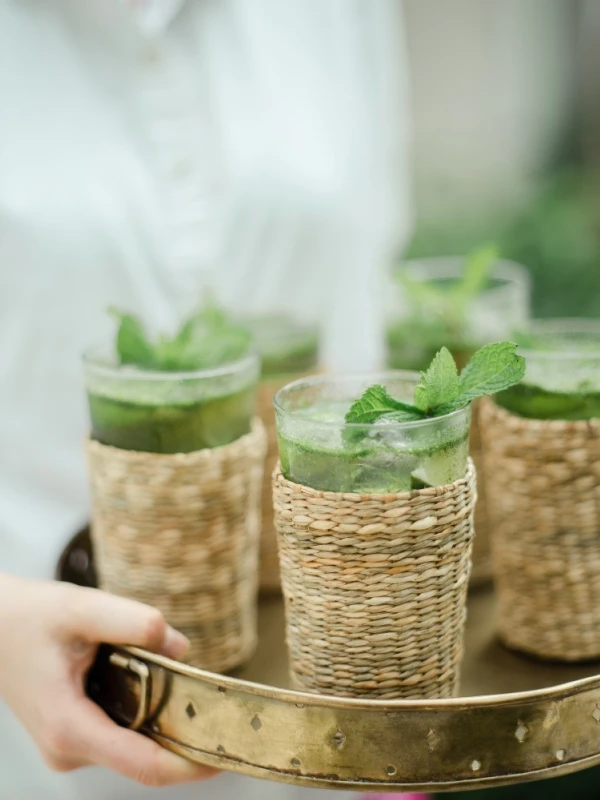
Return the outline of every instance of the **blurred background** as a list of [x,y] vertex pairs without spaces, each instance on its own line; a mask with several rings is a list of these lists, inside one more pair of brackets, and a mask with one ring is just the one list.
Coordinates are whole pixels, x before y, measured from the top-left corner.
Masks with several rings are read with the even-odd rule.
[[[591,0],[281,0],[261,3],[244,0],[93,0],[0,0],[0,324],[0,362],[4,367],[2,450],[16,461],[0,473],[0,555],[18,570],[42,571],[87,510],[81,441],[88,422],[80,393],[80,350],[115,327],[104,309],[116,302],[167,328],[182,296],[187,303],[203,269],[212,278],[214,240],[222,233],[230,303],[257,312],[285,299],[298,308],[321,308],[334,333],[329,347],[338,367],[355,366],[361,346],[365,364],[375,355],[378,300],[369,283],[375,269],[405,257],[465,254],[485,242],[496,242],[502,255],[528,267],[533,281],[533,312],[538,316],[600,316],[600,2]],[[20,784],[34,762],[31,746],[1,730],[0,799],[23,800],[7,772]],[[486,796],[598,798],[598,771],[559,781],[489,792]],[[409,128],[412,210],[404,196],[409,183],[402,161],[405,128]],[[150,6],[150,31],[125,17],[126,6],[134,16]],[[85,776],[86,790],[52,797],[93,797]],[[255,790],[263,797],[284,790],[270,785]],[[223,233],[216,222],[223,199],[226,210]],[[404,114],[405,63],[409,114]],[[370,331],[374,348],[362,346]]]
[[484,241],[498,242],[502,256],[521,262],[531,270],[533,281],[533,310],[536,316],[594,316],[600,314],[600,203],[598,165],[600,154],[600,3],[589,0],[477,0],[404,0],[410,78],[415,216],[412,238],[406,256],[463,254]]

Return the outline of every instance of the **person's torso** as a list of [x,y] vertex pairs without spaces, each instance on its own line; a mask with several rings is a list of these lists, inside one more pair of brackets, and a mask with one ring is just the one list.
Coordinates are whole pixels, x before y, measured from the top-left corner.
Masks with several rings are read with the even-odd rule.
[[[293,312],[331,310],[332,293],[345,278],[362,292],[374,262],[388,253],[405,226],[395,189],[399,176],[385,174],[395,163],[389,139],[396,130],[395,109],[381,110],[383,62],[372,63],[371,50],[394,18],[393,3],[377,1],[377,13],[356,14],[335,0],[257,6],[244,0],[170,2],[175,16],[158,32],[133,24],[122,3],[99,0],[0,0],[0,369],[2,393],[0,424],[0,569],[39,577],[51,575],[62,544],[87,518],[87,495],[83,443],[88,424],[81,372],[81,350],[113,334],[109,305],[135,311],[167,328],[198,296],[203,283],[212,284],[229,307],[247,312],[286,307]],[[43,768],[28,770],[8,748],[0,752],[0,800],[27,800],[47,784],[46,798],[110,796],[83,776],[52,776]],[[19,752],[33,749],[0,720],[0,742],[8,735]],[[364,359],[373,353],[371,309],[364,318]],[[117,781],[110,798],[137,796],[129,784]],[[381,44],[391,65],[396,40],[387,32]]]

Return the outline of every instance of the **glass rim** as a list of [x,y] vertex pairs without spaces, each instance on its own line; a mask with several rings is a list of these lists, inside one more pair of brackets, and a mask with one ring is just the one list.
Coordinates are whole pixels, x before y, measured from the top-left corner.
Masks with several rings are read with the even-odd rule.
[[[434,256],[401,260],[395,267],[394,272],[404,267],[413,272],[417,272],[417,267],[426,270],[429,274],[424,276],[414,275],[417,280],[450,279],[462,277],[462,266],[467,256],[454,255]],[[484,288],[477,294],[483,294],[500,290],[506,286],[514,284],[519,284],[530,287],[532,282],[531,276],[525,266],[509,259],[498,258],[494,263],[488,276],[494,280],[498,280],[504,283],[500,286]]]
[[[280,396],[286,392],[302,386],[312,387],[320,384],[333,383],[337,381],[364,380],[373,383],[384,383],[386,378],[399,379],[403,378],[416,382],[420,379],[420,372],[405,370],[387,370],[387,371],[368,373],[351,373],[315,375],[296,379],[287,384],[277,391],[273,399],[273,405],[277,411],[298,422],[307,422],[313,425],[328,428],[338,428],[357,429],[372,428],[372,423],[359,423],[337,422],[318,420],[297,412],[285,409],[281,403]],[[471,409],[471,401],[464,406],[448,414],[411,421],[395,421],[386,427],[395,427],[403,429],[413,429],[429,426],[433,423],[455,419],[465,415]]]
[[98,363],[95,359],[102,353],[107,353],[106,345],[96,345],[85,350],[82,355],[84,369],[92,371],[99,376],[125,379],[135,381],[186,381],[224,377],[234,374],[252,366],[260,370],[260,356],[258,350],[251,345],[242,357],[218,366],[203,369],[168,371],[141,368],[131,364],[116,364]]
[[[571,334],[582,334],[589,333],[596,334],[600,345],[600,320],[592,318],[562,317],[554,318],[540,318],[531,320],[527,327],[515,332],[514,338],[518,340],[518,333],[535,335],[552,334],[563,334],[567,336]],[[550,357],[557,360],[563,360],[576,359],[580,361],[585,360],[600,360],[600,350],[596,353],[589,352],[578,349],[555,349],[550,345],[546,348],[535,348],[518,345],[518,353],[526,359],[534,360],[538,357]],[[574,342],[572,347],[577,348]]]

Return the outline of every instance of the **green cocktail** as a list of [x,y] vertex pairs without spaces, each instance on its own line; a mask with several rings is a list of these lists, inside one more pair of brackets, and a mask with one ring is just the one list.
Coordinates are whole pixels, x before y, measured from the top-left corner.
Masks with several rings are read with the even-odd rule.
[[185,453],[228,444],[249,432],[254,411],[259,368],[259,357],[250,348],[250,333],[232,321],[219,309],[211,305],[206,306],[186,320],[174,336],[150,339],[140,321],[132,315],[114,312],[120,321],[114,351],[98,350],[84,355],[84,367],[92,427],[91,436],[101,443],[124,449],[166,454]]
[[[492,259],[487,266],[481,259],[486,253],[482,251],[466,259],[449,257],[431,258],[406,262],[394,274],[394,285],[390,287],[386,334],[388,368],[423,370],[441,346],[445,345],[453,354],[459,367],[463,366],[477,348],[486,343],[510,337],[513,330],[526,324],[529,312],[529,281],[526,271],[515,263]],[[469,277],[469,264],[475,265]],[[478,263],[483,267],[477,275]]]
[[261,374],[263,378],[269,380],[284,376],[304,374],[316,368],[318,364],[319,333],[316,326],[305,324],[281,315],[265,315],[260,317],[249,318],[243,321],[253,336],[255,345],[261,356]]
[[225,445],[248,433],[255,406],[256,383],[258,376],[258,357],[252,353],[241,360],[210,370],[179,373],[151,372],[127,365],[121,365],[98,355],[91,354],[86,357],[85,372],[93,438],[102,443],[124,449],[162,453],[183,453]]
[[520,343],[519,352],[526,358],[526,371],[524,379],[518,384],[496,395],[496,402],[511,412],[524,417],[546,420],[583,420],[600,417],[600,323],[590,320],[567,319],[536,321],[526,333],[515,337]]
[[[396,369],[424,369],[441,345],[447,345],[459,367],[463,367],[478,347],[498,339],[511,338],[513,329],[525,325],[529,316],[529,279],[525,270],[516,264],[498,259],[494,248],[482,248],[464,259],[447,257],[431,258],[406,262],[397,269],[388,297],[387,323],[387,366]],[[487,580],[491,574],[486,495],[480,488],[475,514],[476,535],[473,553],[473,581]],[[476,404],[473,410],[473,427],[471,439],[471,454],[480,477],[484,477],[485,467],[480,447],[479,409]]]
[[337,378],[322,376],[299,380],[283,388],[276,396],[275,400],[281,467],[285,477],[294,482],[325,491],[385,494],[448,484],[464,476],[467,464],[470,417],[470,405],[446,415],[408,422],[381,419],[372,424],[352,424],[345,421],[348,408],[373,383],[383,384],[394,397],[410,402],[419,379],[418,374],[398,371],[375,375]]

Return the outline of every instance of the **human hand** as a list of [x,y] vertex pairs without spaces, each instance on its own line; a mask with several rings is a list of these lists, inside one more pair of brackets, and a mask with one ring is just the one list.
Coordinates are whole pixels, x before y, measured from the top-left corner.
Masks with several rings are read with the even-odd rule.
[[85,695],[85,680],[100,643],[136,645],[172,658],[182,657],[188,645],[187,639],[168,625],[156,609],[100,591],[57,582],[28,580],[0,574],[0,695],[20,720],[36,743],[46,763],[56,771],[70,771],[86,765],[101,765],[147,786],[161,786],[204,779],[216,774],[215,770],[192,763],[166,750],[141,734],[119,727]]

